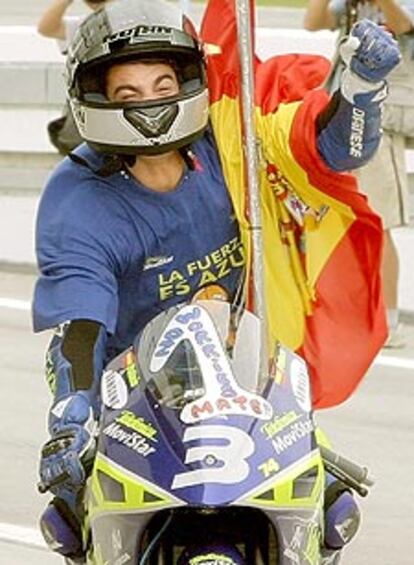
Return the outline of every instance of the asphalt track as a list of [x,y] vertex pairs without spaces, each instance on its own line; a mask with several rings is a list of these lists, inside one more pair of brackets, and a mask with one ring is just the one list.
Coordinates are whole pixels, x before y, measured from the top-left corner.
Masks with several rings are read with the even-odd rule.
[[[343,557],[343,565],[412,565],[413,557],[410,545],[414,520],[414,490],[412,477],[414,468],[414,419],[412,406],[414,395],[414,326],[405,326],[410,346],[397,352],[382,353],[351,400],[339,407],[319,414],[318,420],[329,434],[337,449],[369,467],[376,478],[376,483],[369,497],[360,501],[363,511],[363,525],[358,537]],[[0,379],[1,417],[0,450],[1,455],[0,478],[0,564],[5,565],[50,565],[63,562],[46,551],[37,530],[37,519],[48,497],[36,493],[38,449],[46,437],[45,417],[50,398],[43,377],[43,356],[50,335],[33,335],[30,326],[29,305],[34,279],[28,275],[0,273],[0,344],[1,366]]]

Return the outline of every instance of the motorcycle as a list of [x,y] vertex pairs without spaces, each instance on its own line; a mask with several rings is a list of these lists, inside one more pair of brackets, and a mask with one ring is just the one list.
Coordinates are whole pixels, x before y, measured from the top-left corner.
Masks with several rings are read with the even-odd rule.
[[85,542],[89,549],[86,563],[120,565],[265,565],[320,564],[324,525],[323,511],[326,465],[363,494],[369,481],[366,470],[338,459],[328,450],[319,446],[312,410],[308,371],[304,360],[280,344],[275,344],[270,367],[264,378],[260,365],[260,321],[249,311],[237,315],[228,303],[210,300],[175,306],[150,321],[131,347],[110,362],[102,378],[103,411],[94,466],[85,490]]

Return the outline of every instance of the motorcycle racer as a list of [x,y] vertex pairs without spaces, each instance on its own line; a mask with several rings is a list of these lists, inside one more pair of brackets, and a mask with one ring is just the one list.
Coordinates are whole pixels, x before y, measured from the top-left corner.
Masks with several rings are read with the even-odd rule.
[[[50,546],[66,557],[82,562],[85,550],[79,525],[82,519],[82,491],[93,460],[97,425],[100,411],[99,382],[104,364],[125,348],[144,325],[163,309],[187,299],[212,284],[218,284],[231,299],[240,288],[246,269],[245,225],[237,215],[237,203],[229,191],[220,136],[209,108],[214,84],[207,80],[206,57],[189,21],[171,5],[160,0],[120,0],[91,15],[82,25],[69,50],[67,70],[69,100],[80,131],[86,142],[56,168],[46,188],[38,212],[36,244],[40,272],[34,299],[34,330],[58,327],[47,353],[47,378],[54,396],[49,415],[50,439],[42,449],[40,475],[43,486],[56,496],[41,518],[42,529]],[[369,21],[357,23],[342,50],[347,67],[340,89],[314,116],[310,111],[305,119],[323,167],[341,183],[342,172],[362,166],[372,155],[379,143],[381,102],[386,95],[386,76],[399,62],[398,46],[391,36]],[[333,526],[326,544],[336,551],[354,535],[356,528],[342,530]],[[341,498],[343,492],[337,488],[331,504],[343,510],[357,522],[358,514],[352,497]],[[258,126],[268,144],[276,132],[268,132],[270,121]],[[288,150],[278,149],[278,163],[294,159]],[[337,514],[332,511],[328,513],[334,525]]]

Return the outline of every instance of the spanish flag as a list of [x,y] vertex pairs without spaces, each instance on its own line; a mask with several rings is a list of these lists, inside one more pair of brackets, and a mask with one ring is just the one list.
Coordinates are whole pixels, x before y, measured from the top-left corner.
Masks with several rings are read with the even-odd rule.
[[[318,152],[316,144],[316,118],[329,101],[328,93],[319,88],[329,70],[329,62],[323,57],[295,54],[274,57],[264,62],[255,57],[254,66],[256,128],[262,151],[259,169],[262,210],[266,298],[270,339],[279,341],[305,358],[311,373],[314,409],[337,405],[350,396],[366,372],[386,338],[386,327],[380,278],[380,265],[382,250],[382,226],[379,217],[369,208],[365,196],[358,192],[355,178],[350,174],[336,173],[327,167]],[[251,256],[240,101],[240,75],[235,6],[235,0],[210,0],[201,27],[201,36],[205,46],[211,103],[211,120],[226,180],[240,225],[247,256]]]

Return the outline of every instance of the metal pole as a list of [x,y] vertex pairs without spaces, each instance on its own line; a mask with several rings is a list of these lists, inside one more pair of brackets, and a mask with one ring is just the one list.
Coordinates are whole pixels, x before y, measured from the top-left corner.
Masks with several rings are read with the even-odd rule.
[[259,156],[260,150],[259,143],[256,137],[254,87],[253,52],[251,37],[251,24],[252,20],[249,0],[236,0],[238,38],[241,74],[242,80],[242,110],[248,194],[250,227],[252,238],[252,264],[254,307],[254,311],[261,321],[261,329],[262,333],[261,370],[262,375],[267,379],[269,358],[267,343],[268,338],[267,317],[265,297],[264,263],[262,229],[262,221],[259,180]]

